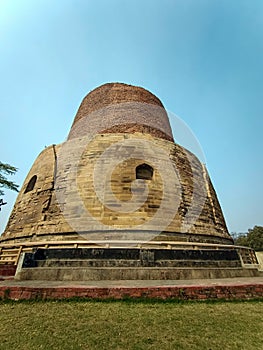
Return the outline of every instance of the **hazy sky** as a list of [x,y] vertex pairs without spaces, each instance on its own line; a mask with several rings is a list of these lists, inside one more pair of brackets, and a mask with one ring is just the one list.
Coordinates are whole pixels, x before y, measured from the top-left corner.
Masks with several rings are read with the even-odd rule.
[[[255,225],[263,225],[263,188],[262,184],[263,164],[262,150],[263,106],[263,0],[257,0],[0,0],[0,87],[1,145],[0,160],[16,166],[19,170],[13,179],[21,185],[38,154],[48,145],[61,143],[65,140],[77,109],[82,99],[89,91],[106,82],[123,82],[144,87],[158,96],[168,110],[182,118],[192,130],[202,146],[211,178],[218,195],[230,232],[243,232]],[[4,198],[8,203],[0,213],[0,232],[3,231],[17,194],[7,191]]]

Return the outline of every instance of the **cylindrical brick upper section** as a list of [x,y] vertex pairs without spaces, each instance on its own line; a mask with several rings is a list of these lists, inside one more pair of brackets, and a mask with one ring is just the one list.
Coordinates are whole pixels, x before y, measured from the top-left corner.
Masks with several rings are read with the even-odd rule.
[[150,134],[155,137],[173,141],[172,132],[167,114],[161,101],[154,95],[150,92],[142,88],[122,83],[107,83],[91,91],[83,100],[78,110],[71,128],[68,139],[71,139],[85,136],[89,134],[94,135],[100,133],[133,133],[137,132]]

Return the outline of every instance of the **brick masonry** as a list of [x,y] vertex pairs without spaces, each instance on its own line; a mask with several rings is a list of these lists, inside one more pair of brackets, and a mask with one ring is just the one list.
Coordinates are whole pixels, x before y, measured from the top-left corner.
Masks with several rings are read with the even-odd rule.
[[3,264],[5,265],[0,265],[0,281],[2,277],[13,276],[15,275],[16,270],[17,266],[15,265],[7,264]]
[[136,132],[149,133],[153,136],[173,141],[172,132],[167,114],[160,100],[150,92],[140,87],[119,83],[107,83],[91,91],[83,100],[78,110],[71,128],[68,139],[84,136],[88,133],[93,135],[99,133],[127,133],[131,134]]
[[185,285],[176,286],[142,287],[81,287],[77,286],[65,287],[41,287],[19,286],[0,286],[0,299],[20,300],[49,299],[81,298],[104,299],[116,299],[135,298],[133,299],[146,298],[151,299],[151,298],[164,300],[167,299],[190,300],[219,300],[217,299],[233,300],[263,298],[263,284],[257,283],[252,284],[205,286],[183,286]]

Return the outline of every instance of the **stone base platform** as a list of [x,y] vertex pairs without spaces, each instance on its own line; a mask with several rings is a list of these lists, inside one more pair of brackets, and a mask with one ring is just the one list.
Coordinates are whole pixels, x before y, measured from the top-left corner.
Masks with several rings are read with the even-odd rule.
[[[122,247],[120,242],[102,245],[95,242],[51,242],[40,247],[39,244],[32,243],[19,247],[15,247],[8,245],[2,247],[2,275],[3,279],[0,283],[0,299],[7,299],[18,300],[80,298],[103,299],[148,298],[189,300],[244,299],[263,298],[263,271],[259,271],[259,265],[252,250],[247,248],[223,245],[188,243],[165,244],[159,243],[128,247]],[[12,260],[8,257],[14,255]],[[19,251],[14,254],[14,249]]]
[[159,247],[158,249],[146,248],[113,248],[94,248],[50,248],[46,249],[42,248],[38,248],[33,252],[22,254],[18,266],[15,278],[19,280],[76,281],[98,281],[109,280],[113,281],[126,280],[177,280],[245,277],[255,277],[259,275],[259,271],[255,265],[251,265],[248,269],[243,267],[238,251],[234,249],[221,248],[205,249],[163,249]]
[[0,299],[7,300],[39,300],[58,299],[73,298],[96,299],[113,299],[120,300],[130,298],[134,299],[149,298],[164,300],[168,299],[185,300],[236,300],[263,299],[263,276],[261,277],[239,278],[226,279],[194,280],[173,280],[167,281],[163,280],[147,281],[87,281],[83,282],[42,281],[0,281]]

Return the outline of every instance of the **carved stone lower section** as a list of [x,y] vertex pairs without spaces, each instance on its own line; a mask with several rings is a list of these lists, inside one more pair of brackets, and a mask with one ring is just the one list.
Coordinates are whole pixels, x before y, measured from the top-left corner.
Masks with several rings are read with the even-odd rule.
[[258,272],[257,268],[251,268],[247,269],[242,267],[241,259],[237,250],[231,249],[202,249],[198,250],[184,249],[149,249],[127,248],[67,248],[65,249],[38,249],[33,253],[25,253],[21,265],[21,269],[17,271],[16,279],[25,280],[60,280],[64,281],[107,280],[166,280],[216,278],[248,277],[257,276]]

